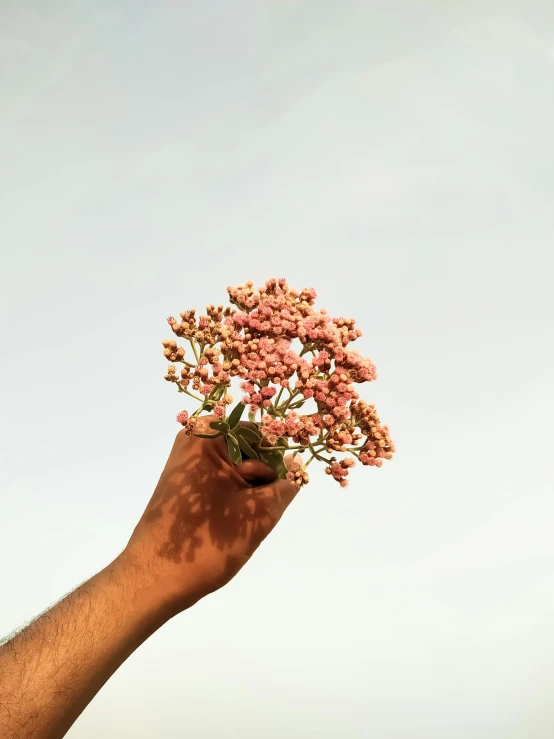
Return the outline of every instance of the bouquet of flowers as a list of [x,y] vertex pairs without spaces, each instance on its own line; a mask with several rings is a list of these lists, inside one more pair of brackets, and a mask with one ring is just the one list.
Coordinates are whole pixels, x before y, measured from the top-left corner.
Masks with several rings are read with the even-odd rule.
[[[193,412],[183,411],[176,417],[187,433],[206,438],[225,437],[231,462],[238,465],[245,459],[260,459],[275,469],[278,475],[301,487],[308,482],[307,468],[314,459],[325,463],[325,471],[345,488],[349,471],[358,460],[362,465],[380,467],[385,459],[391,459],[395,450],[387,426],[381,425],[375,406],[361,399],[355,387],[376,378],[375,364],[348,346],[362,335],[352,318],[334,318],[325,311],[314,309],[315,289],[292,290],[284,279],[273,278],[257,290],[251,280],[243,286],[226,288],[233,307],[208,305],[205,315],[196,316],[195,308],[181,313],[179,320],[170,315],[167,320],[175,336],[188,342],[190,349],[185,350],[175,339],[162,341],[164,355],[171,363],[164,378],[199,404]],[[231,410],[233,399],[230,392],[235,377],[244,396]],[[289,453],[294,457],[285,464],[284,455]],[[241,420],[247,408],[249,423]]]

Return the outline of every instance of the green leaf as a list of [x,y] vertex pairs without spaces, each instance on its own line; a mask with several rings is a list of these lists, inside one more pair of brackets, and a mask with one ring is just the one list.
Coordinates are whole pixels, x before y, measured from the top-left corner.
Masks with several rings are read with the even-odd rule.
[[304,399],[294,403],[289,406],[290,409],[295,409],[301,407],[306,402],[305,399]]
[[286,447],[288,450],[289,445],[288,438],[286,437],[279,437],[278,441],[278,445]]
[[259,459],[259,455],[250,445],[243,436],[239,436],[238,439],[239,446],[243,453],[248,457],[252,459]]
[[280,479],[285,479],[288,471],[282,454],[275,450],[265,451],[261,447],[259,451],[262,460],[276,471]]
[[226,422],[220,421],[212,421],[209,425],[211,429],[212,428],[223,433],[227,433],[230,429],[228,424]]
[[222,433],[208,434],[198,433],[194,433],[193,431],[193,435],[199,438],[208,438],[212,439],[217,438],[223,435]]
[[237,426],[243,413],[245,409],[245,405],[239,402],[235,407],[231,413],[228,419],[229,428],[233,429]]
[[274,406],[269,406],[266,410],[267,414],[273,417],[277,417],[278,416],[278,412],[272,407]]
[[256,423],[255,413],[249,412],[248,415],[249,421],[255,423]]
[[245,426],[240,426],[236,429],[235,433],[238,437],[242,437],[247,440],[253,442],[259,443],[261,441],[262,437],[260,433],[249,427]]
[[219,384],[214,387],[210,393],[209,398],[214,400],[219,401],[224,394],[226,390],[226,386],[222,384]]
[[242,462],[242,458],[238,441],[234,435],[230,434],[227,437],[227,446],[230,460],[233,464],[237,465]]

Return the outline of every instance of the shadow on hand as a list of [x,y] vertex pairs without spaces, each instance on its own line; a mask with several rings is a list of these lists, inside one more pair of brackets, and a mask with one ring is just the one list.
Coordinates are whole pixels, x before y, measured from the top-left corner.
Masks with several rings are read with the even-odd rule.
[[[184,443],[175,463],[171,464],[171,457],[157,487],[151,502],[143,518],[151,522],[168,516],[167,537],[159,549],[159,556],[177,563],[194,561],[202,545],[209,544],[222,552],[236,549],[247,557],[259,546],[280,517],[274,494],[270,484],[275,478],[275,473],[264,464],[251,460],[238,468],[232,466],[227,457],[225,448],[216,441],[200,440],[191,443]],[[235,547],[240,540],[241,546]]]

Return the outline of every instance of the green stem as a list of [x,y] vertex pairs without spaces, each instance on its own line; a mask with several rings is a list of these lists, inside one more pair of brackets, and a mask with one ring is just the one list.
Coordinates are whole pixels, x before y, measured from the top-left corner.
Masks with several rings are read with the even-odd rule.
[[192,337],[189,340],[195,356],[197,363],[198,365],[200,361],[200,358],[197,349],[196,343]]
[[280,390],[275,401],[273,405],[275,409],[278,405],[283,392],[284,388],[281,386]]
[[291,402],[300,392],[299,390],[295,390],[291,393],[289,389],[290,396],[289,394],[289,397],[285,402],[282,407],[275,408],[278,413],[284,414]]
[[204,402],[204,398],[192,393],[186,388],[180,384],[178,385],[180,393],[181,392],[185,393],[196,400],[200,402]]
[[317,458],[320,461],[324,462],[328,464],[332,464],[332,462],[319,454],[315,447],[314,447],[310,442],[309,447],[312,453],[313,457]]

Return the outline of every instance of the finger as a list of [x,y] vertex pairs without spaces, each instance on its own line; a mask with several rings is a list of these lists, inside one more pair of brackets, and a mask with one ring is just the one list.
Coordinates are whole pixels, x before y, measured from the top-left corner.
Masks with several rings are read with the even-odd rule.
[[270,467],[262,461],[253,459],[248,459],[241,464],[236,466],[235,471],[247,482],[252,485],[258,486],[263,485],[269,485],[275,481],[277,477],[277,473]]
[[[288,480],[276,479],[270,487],[272,488],[273,496],[280,506],[283,512],[287,508],[298,493],[299,487]],[[289,470],[292,463],[301,461],[299,457],[294,458],[294,455],[290,454],[283,459]]]
[[282,514],[295,498],[299,491],[299,487],[286,480],[279,479],[271,485],[273,496],[280,509]]
[[[214,421],[220,420],[212,414],[208,415],[200,416],[192,434],[188,439],[190,443],[198,443],[202,445],[204,449],[204,454],[216,455],[220,459],[228,462],[229,458],[225,438],[216,431],[210,427],[210,423]],[[214,435],[213,439],[202,438],[194,435],[195,433],[210,434]]]

